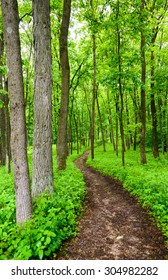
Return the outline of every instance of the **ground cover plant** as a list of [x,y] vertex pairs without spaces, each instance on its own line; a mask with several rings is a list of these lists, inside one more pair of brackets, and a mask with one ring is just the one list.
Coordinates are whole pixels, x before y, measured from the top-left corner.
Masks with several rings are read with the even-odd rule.
[[98,147],[95,151],[95,157],[94,162],[88,157],[87,164],[92,166],[107,175],[113,176],[123,182],[124,188],[126,188],[132,195],[136,196],[143,206],[148,208],[151,214],[155,219],[163,231],[164,235],[168,238],[168,169],[167,171],[168,160],[167,155],[160,155],[160,158],[154,159],[151,152],[147,153],[148,163],[145,165],[140,165],[140,155],[139,151],[128,150],[125,154],[125,169],[121,165],[121,157],[116,157],[115,153],[109,144],[107,147],[107,152],[102,152],[102,147]]
[[[44,193],[34,200],[33,211],[34,209],[32,219],[24,224],[22,228],[16,225],[15,214],[15,203],[13,181],[13,174],[7,175],[4,167],[0,168],[0,183],[1,181],[0,190],[0,259],[23,259],[51,259],[53,254],[55,255],[64,240],[75,235],[77,230],[77,216],[81,213],[82,207],[82,203],[85,193],[85,186],[81,172],[76,167],[73,162],[76,157],[75,155],[70,157],[67,162],[67,169],[63,171],[58,171],[54,165],[54,173],[55,191],[51,194]],[[30,150],[28,154],[32,154]]]

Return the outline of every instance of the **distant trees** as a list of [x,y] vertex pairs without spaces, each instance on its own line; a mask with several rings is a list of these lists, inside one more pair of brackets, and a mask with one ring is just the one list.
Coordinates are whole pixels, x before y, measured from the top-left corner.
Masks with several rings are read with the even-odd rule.
[[[135,150],[140,147],[140,164],[147,164],[146,150],[150,149],[153,153],[153,157],[157,158],[160,152],[164,153],[168,151],[168,116],[167,112],[168,80],[167,36],[168,30],[165,20],[167,16],[167,0],[153,0],[107,1],[101,0],[73,1],[69,0],[59,1],[46,1],[38,0],[19,1],[20,21],[18,17],[17,1],[2,0],[5,42],[9,73],[5,69],[2,61],[3,53],[3,33],[0,28],[0,91],[0,165],[5,164],[6,158],[10,158],[9,145],[9,130],[10,132],[8,105],[8,96],[10,96],[11,138],[12,156],[16,181],[16,194],[22,196],[17,191],[26,188],[29,201],[29,219],[31,211],[31,204],[29,175],[27,163],[26,145],[33,144],[32,185],[32,195],[36,196],[45,190],[53,191],[52,144],[57,142],[57,163],[58,169],[65,169],[68,152],[80,151],[83,146],[91,147],[91,156],[94,160],[94,147],[102,144],[102,149],[106,151],[106,142],[111,142],[117,156],[121,156],[121,164],[125,166],[125,151],[131,147]],[[21,61],[19,34],[23,48]],[[26,114],[27,135],[25,125],[25,116]],[[9,94],[4,94],[7,90],[9,84]],[[23,95],[23,86],[26,91]],[[7,75],[9,80],[5,83]],[[24,181],[21,187],[17,187]],[[11,27],[12,23],[16,28]]]
[[[166,99],[159,93],[163,88],[158,80],[158,73],[162,68],[160,59],[158,64],[157,60],[162,54],[162,46],[167,50],[166,44],[162,43],[163,35],[162,30],[167,12],[167,1],[129,1],[106,2],[102,1],[91,1],[82,1],[79,7],[79,22],[85,21],[82,35],[78,44],[85,46],[85,50],[89,53],[87,61],[89,67],[87,67],[88,75],[87,83],[85,84],[84,89],[89,116],[88,121],[90,118],[92,109],[91,100],[91,83],[93,83],[93,62],[94,55],[91,51],[91,45],[92,41],[88,35],[93,31],[96,35],[96,77],[99,88],[99,103],[105,105],[100,107],[95,108],[95,121],[94,125],[95,133],[95,144],[101,138],[102,144],[104,141],[104,135],[111,140],[117,155],[119,154],[120,143],[122,146],[122,163],[124,166],[124,153],[126,148],[130,148],[132,143],[135,149],[140,145],[141,164],[147,163],[146,154],[146,147],[151,148],[155,157],[159,157],[159,146],[162,138],[162,150],[165,151],[167,124],[165,120],[165,109],[167,105]],[[77,91],[81,94],[83,87],[79,84]],[[101,124],[98,123],[100,109],[102,117]],[[92,127],[90,136],[92,144],[93,127]],[[95,7],[93,13],[90,8],[90,4]],[[164,81],[164,91],[166,87],[166,83]],[[93,143],[92,145],[92,159],[93,157]],[[165,26],[164,33],[166,35]],[[98,28],[98,36],[96,33]],[[120,132],[118,127],[120,124]]]

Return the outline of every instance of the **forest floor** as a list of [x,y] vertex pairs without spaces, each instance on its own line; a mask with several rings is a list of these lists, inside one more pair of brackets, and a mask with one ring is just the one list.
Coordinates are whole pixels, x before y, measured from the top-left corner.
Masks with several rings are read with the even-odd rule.
[[168,258],[168,246],[166,246],[164,237],[148,213],[147,209],[143,209],[136,199],[125,190],[120,182],[107,176],[101,174],[92,168],[86,166],[85,163],[88,155],[88,151],[76,161],[76,165],[83,173],[87,188],[87,194],[84,212],[79,221],[79,231],[76,237],[65,242],[57,258],[61,260],[127,260],[162,260]]

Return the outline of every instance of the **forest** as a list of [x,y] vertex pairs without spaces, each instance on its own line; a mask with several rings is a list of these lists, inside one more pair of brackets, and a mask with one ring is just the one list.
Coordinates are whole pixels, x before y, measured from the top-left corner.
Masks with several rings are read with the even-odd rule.
[[[66,240],[74,238],[88,226],[89,214],[86,226],[78,225],[78,221],[84,214],[91,197],[88,190],[89,183],[94,196],[98,196],[96,187],[101,175],[113,179],[111,189],[106,188],[107,183],[103,181],[100,193],[105,196],[99,207],[105,207],[109,198],[117,195],[117,190],[122,194],[117,207],[121,207],[119,216],[123,216],[126,208],[121,208],[122,202],[129,196],[145,211],[149,214],[149,222],[144,235],[158,235],[160,246],[165,250],[163,255],[157,250],[155,256],[145,253],[138,258],[168,258],[168,252],[165,248],[168,241],[168,76],[168,0],[162,0],[21,0],[1,0],[0,19],[0,260],[56,259],[59,255],[59,250]],[[129,242],[125,239],[126,229],[123,234],[121,225],[121,232],[115,237],[121,248],[122,242]],[[130,254],[122,253],[121,256],[104,255],[99,258],[130,258]],[[131,213],[127,218],[132,224],[134,219]],[[109,220],[115,210],[110,208],[106,210],[110,212]],[[151,247],[158,247],[155,237]],[[96,181],[92,183],[91,170]],[[80,256],[86,259],[88,253]],[[136,208],[137,213],[141,213],[140,209]],[[143,224],[139,230],[143,231]]]

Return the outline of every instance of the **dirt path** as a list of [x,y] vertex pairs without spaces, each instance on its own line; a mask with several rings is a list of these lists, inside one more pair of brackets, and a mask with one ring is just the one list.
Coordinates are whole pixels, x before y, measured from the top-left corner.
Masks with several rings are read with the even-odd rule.
[[79,222],[79,232],[77,236],[64,244],[63,253],[59,254],[58,259],[81,260],[79,259],[88,260],[94,259],[103,260],[119,260],[130,259],[134,260],[139,259],[143,260],[156,259],[166,259],[166,254],[168,257],[168,249],[165,245],[163,236],[144,209],[138,204],[135,198],[131,197],[127,191],[123,189],[121,183],[101,174],[93,169],[85,166],[85,161],[87,157],[88,153],[85,153],[81,158],[76,161],[76,165],[80,168],[84,175],[88,190],[87,205],[83,216]]

